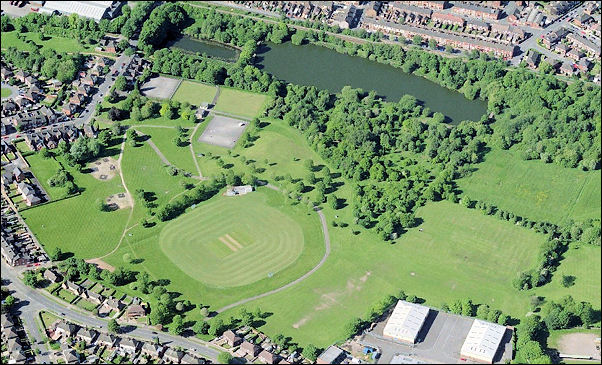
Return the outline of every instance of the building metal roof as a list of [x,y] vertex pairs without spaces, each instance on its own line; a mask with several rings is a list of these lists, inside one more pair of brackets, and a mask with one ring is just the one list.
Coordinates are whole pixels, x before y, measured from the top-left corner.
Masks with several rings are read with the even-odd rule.
[[113,5],[114,1],[47,1],[44,6],[40,10],[43,12],[50,13],[57,11],[63,14],[70,14],[75,13],[81,16],[93,19],[97,21],[103,18],[108,9],[110,9]]
[[404,341],[414,343],[419,332],[429,312],[429,308],[424,306],[400,300],[394,309],[383,331],[383,335]]
[[481,320],[475,319],[471,328],[461,349],[461,355],[470,358],[492,363],[499,346],[506,330],[504,326]]

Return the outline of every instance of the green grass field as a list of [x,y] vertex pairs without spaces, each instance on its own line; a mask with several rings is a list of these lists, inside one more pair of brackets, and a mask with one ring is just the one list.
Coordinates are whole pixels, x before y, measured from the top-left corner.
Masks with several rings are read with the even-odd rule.
[[[333,244],[331,256],[323,267],[301,285],[249,304],[248,309],[259,307],[274,314],[265,326],[265,331],[270,334],[283,333],[290,335],[297,341],[325,346],[342,338],[345,324],[354,317],[363,317],[373,305],[389,294],[396,294],[401,290],[425,299],[427,305],[437,306],[457,299],[469,297],[478,303],[485,303],[517,318],[523,318],[528,306],[528,294],[514,290],[510,284],[516,273],[533,266],[538,246],[544,242],[544,236],[448,202],[430,203],[420,209],[417,216],[423,219],[422,232],[414,227],[393,245],[384,243],[371,232],[362,232],[356,237],[346,228],[329,228]],[[334,218],[334,212],[326,208],[326,215],[329,221]],[[349,222],[350,214],[337,212],[340,217]]]
[[[178,134],[175,128],[170,129],[164,128],[140,127],[136,127],[136,129],[150,136],[153,142],[172,164],[193,174],[193,175],[197,175],[197,171],[187,142],[186,145],[181,147],[176,145],[173,141]],[[192,133],[192,127],[188,127],[188,133]],[[185,140],[188,141],[188,136]]]
[[[355,317],[363,317],[376,302],[401,290],[422,297],[428,305],[439,307],[442,303],[469,297],[476,303],[483,303],[521,320],[529,310],[530,296],[535,294],[555,298],[570,294],[577,300],[588,300],[599,309],[599,281],[587,278],[593,270],[581,264],[586,258],[599,257],[591,263],[598,278],[600,273],[600,248],[584,247],[569,250],[550,284],[536,290],[516,291],[511,284],[517,273],[533,267],[545,235],[446,201],[428,204],[416,213],[423,223],[392,242],[384,242],[377,235],[354,224],[352,211],[353,187],[333,166],[328,166],[332,173],[334,194],[344,202],[344,208],[335,211],[328,205],[323,205],[331,240],[331,254],[324,265],[302,283],[270,296],[249,303],[246,307],[272,313],[260,329],[271,336],[283,334],[302,346],[311,343],[324,347],[342,338],[345,324]],[[104,259],[108,264],[147,271],[154,280],[169,279],[168,290],[197,305],[206,305],[215,310],[239,300],[277,288],[301,276],[317,264],[324,253],[323,236],[317,215],[278,192],[259,186],[258,191],[244,197],[228,198],[218,195],[169,222],[158,222],[148,229],[136,224],[149,213],[140,201],[136,202],[129,230],[117,251]],[[512,152],[493,151],[472,176],[461,181],[461,189],[472,189],[471,199],[485,199],[503,208],[517,206],[515,213],[534,219],[561,220],[568,216],[592,216],[597,203],[599,217],[599,174],[561,169],[555,166],[516,160],[508,167]],[[271,120],[259,132],[259,137],[248,149],[238,145],[231,150],[195,142],[208,121],[203,121],[194,139],[193,147],[204,176],[216,175],[231,169],[237,173],[249,172],[251,163],[255,166],[257,176],[290,191],[290,184],[274,177],[289,174],[296,179],[308,174],[303,161],[313,159],[317,179],[323,178],[324,160],[312,150],[300,132],[280,120]],[[128,214],[98,212],[88,203],[106,191],[96,191],[100,182],[76,175],[77,185],[86,188],[82,196],[51,204],[23,212],[41,241],[52,247],[57,246],[86,258],[100,256],[116,246]],[[182,182],[199,183],[198,180],[169,175],[156,153],[145,143],[135,148],[126,143],[122,167],[127,186],[132,192],[140,188],[155,194],[157,206],[161,206],[185,191]],[[174,129],[139,127],[147,131],[169,160],[176,164],[193,162],[188,148],[177,149],[171,140]],[[235,95],[252,95],[224,88],[219,103],[232,114],[246,110]],[[577,276],[575,286],[568,288],[558,286],[562,271]],[[184,313],[186,321],[201,320],[199,310]],[[142,295],[128,286],[118,288],[132,297]],[[238,314],[239,307],[219,315],[225,320]],[[181,123],[157,119],[157,125],[174,126]],[[128,252],[137,263],[125,264],[122,257]],[[111,228],[101,232],[90,228],[109,223]],[[227,234],[242,245],[236,252],[229,247],[234,244]],[[345,228],[331,226],[333,220],[350,225]],[[284,241],[296,248],[278,249]],[[249,256],[263,253],[251,263]],[[569,187],[581,187],[582,193],[575,192]],[[303,197],[314,198],[314,192],[307,192]],[[545,177],[541,181],[532,179],[538,174]],[[218,166],[217,157],[223,160],[225,166]],[[111,194],[122,190],[119,183]],[[267,96],[254,95],[263,102]],[[71,200],[73,205],[57,205]],[[487,190],[491,196],[478,196]],[[102,184],[106,188],[117,180]],[[267,278],[269,270],[276,274]],[[269,227],[277,228],[271,235]]]
[[[151,147],[147,143],[142,143],[137,147],[133,147],[126,143],[124,155],[122,161],[122,169],[128,189],[133,193],[138,189],[143,189],[144,191],[154,193],[154,203],[160,206],[166,203],[174,196],[184,191],[181,182],[195,183],[195,180],[177,175],[178,176],[170,176],[159,157]],[[135,196],[136,201],[133,218],[133,224],[146,215],[148,211]]]
[[[285,216],[284,221],[294,221],[301,229],[303,233],[303,250],[298,258],[291,264],[268,279],[267,275],[250,285],[223,288],[219,289],[205,284],[185,272],[181,266],[174,264],[161,248],[159,237],[162,229],[168,224],[176,224],[180,219],[185,218],[190,214],[194,216],[201,214],[206,210],[205,206],[211,206],[225,197],[217,196],[196,206],[192,212],[169,223],[160,223],[151,228],[134,227],[125,238],[124,242],[117,252],[106,258],[107,263],[114,265],[124,265],[122,257],[125,253],[130,253],[133,257],[141,260],[140,264],[131,265],[132,269],[138,270],[142,269],[147,270],[154,279],[169,279],[171,283],[167,289],[182,294],[194,303],[202,303],[216,309],[240,299],[265,292],[285,284],[299,277],[316,265],[324,253],[324,245],[318,218],[315,213],[308,214],[307,207],[286,205],[281,194],[266,188],[259,188],[254,199],[265,207],[253,208],[268,211],[275,209]],[[197,320],[201,318],[197,310],[187,314],[186,320]],[[141,295],[131,291],[126,287],[122,287],[127,294]],[[241,244],[246,244],[240,239]],[[193,264],[198,265],[198,261]]]
[[[94,52],[94,46],[90,45],[84,45],[75,39],[56,36],[46,36],[45,40],[41,41],[37,33],[33,33],[23,33],[25,40],[30,40],[37,45],[43,48],[50,48],[58,52],[66,52],[70,53],[81,52]],[[2,48],[5,49],[9,47],[15,47],[19,50],[29,50],[29,45],[24,41],[17,38],[18,31],[12,31],[10,32],[2,32],[1,37]]]
[[[23,211],[22,215],[39,240],[48,251],[55,247],[60,247],[65,252],[72,252],[77,256],[83,258],[92,258],[108,252],[116,245],[126,223],[129,210],[125,209],[109,212],[101,212],[94,203],[98,199],[103,199],[110,195],[125,191],[118,176],[106,181],[97,180],[92,175],[67,168],[74,178],[76,185],[83,189],[81,195],[39,206]],[[115,151],[115,146],[110,151]],[[54,172],[51,168],[48,172]],[[38,170],[34,168],[34,173]]]
[[48,183],[48,179],[56,174],[60,167],[59,162],[52,158],[45,159],[38,153],[26,157],[26,159],[30,165],[32,171],[42,186],[50,196],[52,200],[63,198],[68,195],[66,189],[62,187],[51,187]]
[[483,163],[476,165],[477,170],[470,176],[457,181],[460,189],[472,199],[484,200],[506,210],[533,220],[554,222],[558,224],[570,219],[600,218],[601,210],[601,171],[585,172],[575,169],[562,168],[554,164],[546,164],[540,161],[523,161],[513,152],[494,149],[486,155]]
[[214,110],[251,118],[259,116],[259,114],[263,106],[267,99],[267,95],[254,93],[223,87],[220,87],[220,95]]
[[[557,300],[564,296],[569,294],[577,299],[591,302],[594,308],[600,309],[601,297],[600,287],[602,286],[601,279],[601,249],[599,246],[583,245],[573,245],[568,252],[564,254],[565,258],[561,263],[558,269],[554,274],[552,282],[541,288],[536,288],[535,293],[548,299]],[[561,285],[563,275],[572,275],[576,278],[573,286],[566,288]]]
[[11,89],[7,88],[1,88],[1,97],[3,98],[11,96],[12,92]]
[[216,93],[216,87],[214,86],[192,81],[187,80],[183,80],[174,94],[172,98],[177,101],[184,102],[188,102],[192,105],[199,106],[202,102],[211,103]]
[[295,261],[302,251],[304,243],[302,229],[293,219],[265,203],[266,196],[258,191],[243,196],[235,197],[221,196],[204,205],[201,209],[195,209],[165,226],[160,235],[161,249],[170,260],[190,276],[210,286],[221,287],[230,287],[246,285],[264,278],[270,273],[274,274],[282,270]]

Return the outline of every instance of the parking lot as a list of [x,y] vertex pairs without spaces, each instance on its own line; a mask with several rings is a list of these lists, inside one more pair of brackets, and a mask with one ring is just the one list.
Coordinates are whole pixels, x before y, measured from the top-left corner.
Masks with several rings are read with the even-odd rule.
[[198,141],[228,148],[233,148],[248,124],[247,121],[226,117],[219,115],[214,115],[213,118],[200,137]]
[[[437,311],[431,309],[417,338],[417,343],[413,345],[403,343],[390,338],[383,337],[383,332],[388,316],[376,325],[373,330],[363,335],[360,341],[362,345],[366,345],[380,349],[381,355],[378,361],[379,364],[391,363],[394,356],[401,355],[427,363],[472,363],[471,361],[461,360],[460,351],[475,319]],[[507,330],[497,355],[496,362],[502,362],[512,354],[511,345],[511,331]]]

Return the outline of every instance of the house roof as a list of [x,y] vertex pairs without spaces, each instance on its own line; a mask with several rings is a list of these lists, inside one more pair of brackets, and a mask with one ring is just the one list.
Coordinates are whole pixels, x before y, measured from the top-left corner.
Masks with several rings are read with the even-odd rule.
[[331,364],[335,363],[344,352],[344,351],[336,346],[329,346],[323,353],[318,356],[318,360],[319,360],[324,363]]
[[79,331],[78,332],[77,337],[80,337],[85,339],[92,340],[97,334],[98,333],[94,330],[90,329],[83,329]]
[[268,350],[263,350],[258,356],[263,359],[267,362],[270,363],[274,363],[276,358],[276,355],[272,354],[273,353],[266,351]]
[[109,334],[101,333],[98,338],[97,341],[97,342],[105,344],[113,345],[116,339],[114,336]]

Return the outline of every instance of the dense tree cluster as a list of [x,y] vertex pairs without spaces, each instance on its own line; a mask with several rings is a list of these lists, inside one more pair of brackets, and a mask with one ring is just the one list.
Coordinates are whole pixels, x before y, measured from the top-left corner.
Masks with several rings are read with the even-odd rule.
[[11,64],[16,68],[21,69],[35,73],[41,73],[44,77],[55,78],[64,83],[68,83],[74,80],[83,63],[84,59],[83,55],[75,54],[58,53],[48,47],[41,50],[34,44],[30,43],[31,48],[27,51],[20,51],[13,47],[10,47],[2,53],[4,61]]
[[[155,1],[138,1],[130,12],[128,17],[121,28],[121,34],[128,38],[132,38],[136,33],[142,26],[144,22],[149,16],[154,6]],[[124,5],[124,10],[128,5]]]
[[96,139],[90,138],[86,136],[81,136],[70,146],[69,150],[69,154],[65,156],[65,158],[69,164],[82,164],[86,162],[99,156],[103,149],[103,146]]
[[97,23],[92,19],[81,17],[74,13],[68,16],[53,16],[36,12],[31,12],[25,16],[14,18],[9,18],[3,14],[2,19],[2,30],[7,31],[13,29],[20,33],[31,32],[35,32],[44,35],[54,35],[78,40],[87,43],[99,41],[108,29],[106,22]]
[[453,179],[455,171],[467,165],[478,161],[482,152],[482,136],[486,134],[488,128],[476,122],[464,122],[454,129],[439,122],[437,118],[427,118],[425,111],[412,96],[404,96],[397,104],[385,102],[377,98],[374,92],[367,93],[346,86],[335,97],[311,87],[288,85],[285,97],[276,97],[266,109],[268,116],[282,119],[303,131],[315,150],[357,184],[355,192],[354,213],[357,223],[367,228],[375,226],[384,239],[389,239],[415,223],[413,211],[427,200],[437,200],[454,197]]
[[214,40],[219,42],[241,47],[250,40],[255,43],[266,38],[272,27],[270,24],[263,22],[257,22],[251,18],[234,16],[230,14],[222,13],[218,12],[214,9],[208,9],[186,6],[186,10],[189,16],[194,19],[194,22],[184,30],[185,34],[198,38]]
[[188,193],[180,195],[172,201],[159,208],[156,214],[157,218],[161,221],[166,221],[174,218],[183,213],[186,209],[194,204],[197,204],[208,199],[217,193],[222,188],[225,186],[225,179],[217,179],[206,182],[200,184]]
[[143,23],[138,40],[138,48],[148,53],[152,53],[153,49],[158,47],[165,43],[168,39],[173,38],[180,33],[181,28],[184,24],[187,16],[182,7],[179,3],[175,3],[167,2],[153,9],[147,20]]
[[198,56],[182,52],[179,50],[162,49],[154,53],[152,71],[159,73],[163,73],[215,84],[223,84],[227,74],[227,69],[229,66],[226,62],[222,61]]

